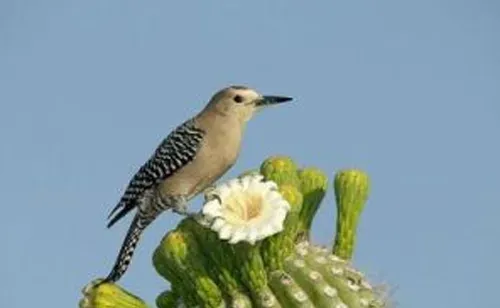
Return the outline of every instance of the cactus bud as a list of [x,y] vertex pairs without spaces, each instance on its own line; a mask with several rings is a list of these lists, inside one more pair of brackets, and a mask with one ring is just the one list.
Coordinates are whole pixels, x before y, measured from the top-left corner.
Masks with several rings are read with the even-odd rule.
[[260,169],[260,173],[264,176],[266,180],[271,180],[279,185],[286,184],[297,186],[300,184],[297,172],[297,166],[293,160],[289,157],[285,156],[274,156],[265,160],[261,165]]
[[301,191],[304,197],[304,201],[300,215],[300,222],[299,231],[301,240],[309,240],[310,236],[310,230],[312,222],[321,202],[326,194],[328,182],[328,178],[324,172],[319,169],[310,167],[300,170],[299,173],[300,184]]
[[344,170],[337,173],[335,177],[334,185],[337,207],[337,223],[335,243],[333,249],[334,254],[344,259],[349,260],[352,258],[356,237],[357,224],[361,213],[367,200],[369,192],[369,179],[366,173],[361,170]]
[[80,308],[147,308],[147,306],[141,299],[125,290],[113,283],[100,283],[102,279],[98,279],[88,284],[82,291],[84,297],[80,300],[79,305]]

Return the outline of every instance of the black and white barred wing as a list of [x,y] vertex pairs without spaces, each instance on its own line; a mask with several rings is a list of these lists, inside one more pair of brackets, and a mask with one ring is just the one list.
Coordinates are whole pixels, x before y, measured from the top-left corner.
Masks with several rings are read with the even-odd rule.
[[[191,119],[183,123],[168,135],[157,148],[151,157],[138,171],[132,178],[119,202],[109,214],[108,219],[111,219],[107,226],[110,227],[137,206],[138,202],[145,192],[158,184],[192,161],[194,160],[202,142],[205,132],[196,126],[194,120]],[[115,213],[115,217],[111,218]]]

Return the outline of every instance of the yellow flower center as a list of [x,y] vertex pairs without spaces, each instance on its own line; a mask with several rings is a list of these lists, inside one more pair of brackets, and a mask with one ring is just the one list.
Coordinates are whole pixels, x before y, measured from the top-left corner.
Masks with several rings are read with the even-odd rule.
[[263,198],[260,196],[255,196],[255,195],[250,197],[247,201],[247,206],[245,207],[246,211],[244,218],[246,220],[250,220],[256,217],[261,213],[262,207]]
[[259,217],[262,211],[263,204],[263,200],[262,196],[255,194],[250,195],[248,194],[236,194],[229,197],[225,202],[225,216],[227,221],[235,223],[249,222],[255,218]]

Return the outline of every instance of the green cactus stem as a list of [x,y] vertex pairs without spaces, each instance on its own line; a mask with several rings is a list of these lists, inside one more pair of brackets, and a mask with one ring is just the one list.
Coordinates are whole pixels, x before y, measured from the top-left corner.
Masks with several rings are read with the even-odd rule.
[[237,273],[238,266],[234,260],[234,251],[232,245],[220,240],[215,232],[205,227],[193,219],[188,219],[183,220],[179,225],[179,228],[187,231],[194,235],[199,246],[208,260],[209,265],[206,268],[212,278],[222,290],[224,293],[228,294],[230,298],[237,298],[239,302],[250,301],[244,293],[240,277]]
[[296,252],[296,256],[291,257],[293,262],[304,262],[306,267],[312,270],[319,272],[327,283],[336,290],[340,298],[347,306],[352,308],[365,307],[384,307],[377,304],[378,296],[371,286],[361,273],[357,271],[346,261],[335,255],[329,254],[327,249],[311,245],[303,245],[297,248]]
[[87,285],[82,292],[84,296],[79,303],[79,308],[147,308],[148,306],[138,297],[130,293],[117,285],[113,283],[100,283],[102,279],[96,279]]
[[343,259],[350,260],[353,254],[356,241],[356,232],[359,218],[369,195],[369,179],[367,174],[359,170],[350,169],[338,172],[335,177],[334,184],[335,194],[337,206],[337,225],[335,242],[333,248],[333,253]]
[[229,307],[236,308],[252,308],[253,306],[251,299],[246,295],[244,293],[240,293],[232,296],[229,300]]
[[162,308],[175,308],[179,306],[181,299],[180,295],[176,292],[172,290],[167,291],[163,292],[156,298],[156,303],[157,307]]
[[268,238],[263,241],[261,249],[262,255],[268,271],[278,270],[283,268],[283,260],[293,251],[295,244],[295,240],[297,233],[300,212],[303,200],[302,194],[300,192],[296,187],[288,184],[284,184],[279,187],[279,190],[283,197],[287,200],[291,207],[291,208],[287,215],[284,225],[284,229],[283,231]]
[[154,251],[153,261],[158,272],[166,278],[179,286],[180,295],[188,304],[201,304],[205,307],[219,307],[223,302],[221,291],[215,283],[209,276],[206,270],[205,260],[192,234],[178,229],[168,233],[164,238],[159,247]]
[[307,295],[303,290],[293,279],[289,274],[283,271],[279,270],[270,273],[270,285],[273,291],[276,295],[283,307],[297,308],[300,307],[309,307],[314,308],[314,305]]
[[293,278],[297,283],[306,293],[315,305],[315,307],[327,308],[334,307],[343,303],[341,299],[339,298],[338,293],[335,288],[328,283],[319,271],[317,271],[313,268],[309,267],[303,259],[299,257],[288,257],[285,263],[285,269]]
[[[178,228],[194,235],[202,250],[208,257],[211,261],[206,269],[213,274],[221,287],[219,288],[227,294],[228,301],[233,303],[233,305],[247,305],[251,298],[257,307],[281,307],[267,285],[267,278],[264,266],[259,249],[260,243],[254,245],[244,242],[232,245],[224,241],[220,241],[215,232],[205,228],[202,225],[191,219],[185,219]],[[244,290],[250,290],[250,298],[246,295]]]
[[234,245],[234,257],[237,263],[240,264],[240,272],[241,278],[245,286],[250,292],[252,298],[258,307],[281,307],[268,285],[266,270],[260,252],[260,241],[254,245],[245,242],[241,242]]
[[328,186],[328,178],[324,172],[317,168],[311,167],[301,169],[298,173],[300,181],[300,188],[304,198],[302,209],[300,214],[299,235],[299,240],[310,240],[310,231],[314,217],[326,193]]

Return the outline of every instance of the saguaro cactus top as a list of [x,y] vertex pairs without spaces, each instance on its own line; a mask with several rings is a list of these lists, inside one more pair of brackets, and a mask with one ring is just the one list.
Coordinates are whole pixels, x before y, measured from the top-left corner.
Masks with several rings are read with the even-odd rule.
[[[205,204],[198,218],[185,218],[174,230],[168,231],[153,254],[153,264],[158,273],[171,283],[171,288],[158,296],[156,306],[160,308],[179,307],[278,307],[376,308],[388,307],[389,303],[383,291],[371,284],[351,263],[355,245],[357,224],[369,193],[369,178],[363,171],[351,169],[338,171],[333,179],[337,208],[337,223],[334,247],[328,248],[313,244],[309,240],[310,229],[316,212],[328,190],[328,177],[321,170],[311,167],[301,168],[288,156],[275,156],[265,160],[259,169],[243,173],[240,177],[221,184],[205,196]],[[97,288],[87,287],[80,307],[148,307],[143,301],[113,284],[104,284]]]

